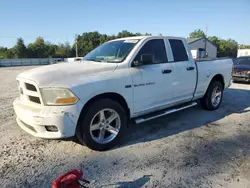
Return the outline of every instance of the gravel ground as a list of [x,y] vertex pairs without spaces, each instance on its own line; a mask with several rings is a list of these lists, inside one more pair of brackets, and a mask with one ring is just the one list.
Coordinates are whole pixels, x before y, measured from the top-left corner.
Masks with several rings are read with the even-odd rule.
[[15,122],[15,116],[12,106],[13,99],[18,96],[18,92],[15,78],[17,74],[33,67],[14,67],[12,68],[0,68],[0,139],[0,187],[50,187],[52,181],[60,174],[74,168],[79,168],[83,170],[86,176],[91,182],[90,187],[169,187],[173,188],[182,187],[213,187],[250,188],[250,107],[250,85],[244,84],[234,84],[225,92],[223,102],[220,109],[212,112],[202,110],[199,106],[170,115],[145,123],[137,125],[130,125],[121,145],[109,151],[103,152],[95,152],[72,141],[46,140],[33,137],[21,130]]

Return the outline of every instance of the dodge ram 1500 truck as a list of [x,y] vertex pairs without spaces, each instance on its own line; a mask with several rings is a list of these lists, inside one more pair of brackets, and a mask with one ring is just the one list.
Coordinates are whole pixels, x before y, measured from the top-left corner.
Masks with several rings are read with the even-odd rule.
[[184,38],[156,36],[139,36],[112,40],[101,45],[89,53],[79,62],[54,64],[33,69],[22,73],[17,76],[18,87],[21,95],[13,102],[14,109],[17,116],[17,122],[22,129],[35,136],[50,139],[54,139],[76,136],[81,143],[94,150],[106,150],[115,145],[123,134],[127,125],[128,120],[132,119],[136,123],[140,123],[196,105],[198,100],[203,108],[209,110],[216,110],[220,106],[223,96],[223,90],[231,85],[232,60],[228,59],[194,62],[189,46]]

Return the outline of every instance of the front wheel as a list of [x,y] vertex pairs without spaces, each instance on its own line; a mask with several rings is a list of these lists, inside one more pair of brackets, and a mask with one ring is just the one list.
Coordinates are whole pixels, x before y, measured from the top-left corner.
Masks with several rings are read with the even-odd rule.
[[126,126],[126,114],[124,110],[120,104],[110,99],[101,99],[94,102],[87,110],[85,116],[78,126],[79,126],[76,134],[81,143],[85,145],[91,149],[101,151],[106,150],[112,147],[117,144]]
[[216,81],[212,81],[208,88],[208,89],[204,97],[200,99],[200,103],[203,108],[207,110],[214,110],[218,109],[222,101],[223,95],[223,87],[221,83],[221,82]]

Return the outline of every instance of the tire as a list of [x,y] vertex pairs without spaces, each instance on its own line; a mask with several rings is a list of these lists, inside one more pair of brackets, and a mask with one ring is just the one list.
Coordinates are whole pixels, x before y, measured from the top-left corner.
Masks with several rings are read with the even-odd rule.
[[[200,103],[203,109],[210,110],[215,110],[219,108],[223,98],[223,84],[222,86],[221,82],[216,81],[212,81],[209,86],[205,95],[200,99]],[[216,99],[217,99],[216,102],[213,100],[214,99],[213,92],[216,90],[216,95],[218,95]],[[220,89],[221,94],[219,99],[219,91]],[[217,90],[216,88],[217,88],[219,89]],[[214,101],[214,103],[212,102]]]
[[[111,148],[116,145],[119,141],[123,133],[126,126],[127,120],[125,111],[122,106],[118,103],[110,99],[101,99],[92,103],[90,107],[86,111],[85,115],[79,123],[77,130],[76,135],[80,142],[85,145],[89,148],[94,150],[101,151],[107,150]],[[110,122],[108,126],[108,118],[112,116],[117,118]],[[116,129],[111,130],[110,126]],[[108,131],[114,131],[112,133]],[[96,128],[99,126],[98,130]]]

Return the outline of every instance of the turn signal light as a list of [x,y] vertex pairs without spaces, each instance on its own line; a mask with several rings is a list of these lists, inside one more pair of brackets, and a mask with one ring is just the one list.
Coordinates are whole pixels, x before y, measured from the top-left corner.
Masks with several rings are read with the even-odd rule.
[[77,98],[75,97],[71,97],[69,98],[60,98],[56,99],[55,103],[58,104],[73,104],[77,102]]

